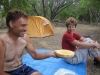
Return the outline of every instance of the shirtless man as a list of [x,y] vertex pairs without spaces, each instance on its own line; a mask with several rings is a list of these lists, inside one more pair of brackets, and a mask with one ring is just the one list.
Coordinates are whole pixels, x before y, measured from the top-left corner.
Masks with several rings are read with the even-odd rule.
[[55,57],[55,53],[54,51],[46,53],[37,53],[34,48],[27,34],[25,34],[25,33],[27,29],[28,21],[28,17],[26,13],[20,10],[16,10],[16,9],[14,10],[10,10],[7,15],[6,19],[6,23],[9,29],[8,32],[0,35],[0,75],[43,75],[41,74],[37,71],[33,69],[26,65],[23,65],[22,62],[22,54],[24,50],[25,48],[29,54],[35,59],[42,59],[47,58],[53,56]]

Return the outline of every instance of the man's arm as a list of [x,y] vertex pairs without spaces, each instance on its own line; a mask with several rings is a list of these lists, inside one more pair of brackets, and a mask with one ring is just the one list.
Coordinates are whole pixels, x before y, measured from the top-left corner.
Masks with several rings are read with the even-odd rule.
[[[83,41],[87,38],[83,37],[82,37],[78,40]],[[95,43],[97,41],[91,40]]]
[[85,40],[85,39],[86,38],[82,37],[78,40],[82,41]]
[[0,75],[10,75],[6,73],[3,71],[4,64],[4,60],[5,50],[5,46],[4,41],[0,39]]
[[100,45],[98,45],[100,44],[96,42],[92,43],[88,43],[80,42],[76,40],[75,40],[72,42],[70,43],[73,44],[75,46],[83,48],[88,48],[95,47],[99,48]]
[[42,59],[47,58],[51,56],[56,57],[55,52],[56,51],[53,51],[45,53],[37,53],[34,48],[28,36],[26,35],[25,34],[25,38],[27,42],[27,44],[26,49],[34,59]]

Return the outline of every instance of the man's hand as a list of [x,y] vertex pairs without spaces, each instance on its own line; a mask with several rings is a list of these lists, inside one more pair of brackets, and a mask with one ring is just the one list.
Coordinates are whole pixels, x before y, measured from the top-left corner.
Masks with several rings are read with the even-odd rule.
[[99,49],[100,49],[100,45],[96,40],[95,45],[95,47]]
[[49,51],[49,56],[52,57],[56,57],[56,52],[55,51],[51,51],[50,53]]

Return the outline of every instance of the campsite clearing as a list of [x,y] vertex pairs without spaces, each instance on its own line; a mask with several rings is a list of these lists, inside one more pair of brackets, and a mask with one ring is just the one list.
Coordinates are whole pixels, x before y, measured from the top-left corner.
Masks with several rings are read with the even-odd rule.
[[[54,31],[54,35],[46,37],[40,38],[35,38],[37,37],[31,38],[31,40],[33,44],[36,49],[45,49],[54,50],[61,49],[61,39],[63,34],[66,30],[66,28],[62,26],[63,24],[64,23],[59,24],[61,23],[57,23],[57,25],[53,27]],[[100,26],[87,25],[79,24],[78,23],[77,31],[78,33],[86,37],[90,37],[95,40],[99,42],[100,44]],[[87,71],[88,75],[99,75],[100,71],[100,67],[97,67],[93,65],[93,58],[92,60],[89,56],[87,59]],[[7,29],[0,29],[0,34],[2,34],[2,33],[7,31]],[[23,52],[26,53],[26,51]]]

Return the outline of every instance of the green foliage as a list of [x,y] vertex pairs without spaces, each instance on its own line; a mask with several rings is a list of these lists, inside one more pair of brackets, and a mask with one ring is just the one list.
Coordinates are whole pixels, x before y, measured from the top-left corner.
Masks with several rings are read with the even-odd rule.
[[[88,22],[90,17],[89,12],[89,8],[92,7],[93,11],[97,11],[96,12],[100,11],[100,6],[99,8],[100,0],[44,0],[44,5],[45,7],[43,8],[43,5],[42,0],[1,0],[0,2],[0,6],[1,5],[5,8],[2,10],[0,10],[0,16],[4,16],[2,17],[6,16],[7,12],[12,9],[20,9],[24,11],[30,15],[35,15],[44,16],[44,14],[43,9],[45,10],[45,12],[46,18],[51,19],[51,20],[55,18],[56,19],[64,20],[69,17],[71,17],[71,16],[76,18],[77,19],[79,18],[81,20],[83,18],[87,20]],[[96,19],[96,17],[93,17],[93,21],[97,20]]]
[[20,9],[24,11],[26,11],[30,10],[31,7],[29,3],[25,0],[3,0],[0,4],[4,7],[2,11],[3,11],[2,17],[6,16],[7,12],[12,9]]
[[58,14],[57,18],[59,18],[61,20],[65,20],[69,17],[73,17],[77,19],[79,15],[78,14],[77,10],[72,8],[67,8],[63,10],[63,11]]
[[57,18],[59,18],[61,20],[65,20],[68,16],[68,14],[66,10],[64,10],[58,14]]
[[[93,15],[95,12],[99,12],[100,10],[99,3],[100,5],[100,0],[80,0],[78,5],[79,7],[78,12],[79,10],[79,19],[82,18],[83,18],[87,21],[89,22],[90,20],[90,11]],[[93,22],[96,21],[96,17],[94,17],[92,18]]]

